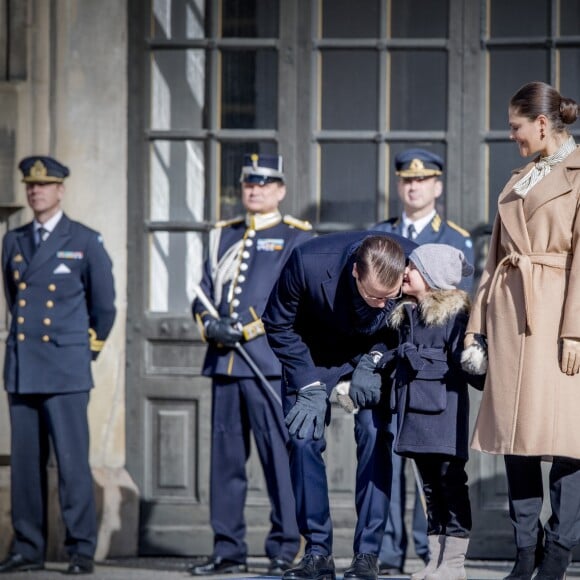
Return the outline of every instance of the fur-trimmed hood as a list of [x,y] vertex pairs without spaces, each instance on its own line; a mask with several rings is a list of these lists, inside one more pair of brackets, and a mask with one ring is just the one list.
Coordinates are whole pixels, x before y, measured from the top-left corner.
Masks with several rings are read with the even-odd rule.
[[[471,303],[468,293],[462,290],[454,289],[456,290],[438,290],[429,292],[425,298],[418,303],[419,313],[423,323],[427,326],[441,326],[447,323],[449,319],[462,312],[469,314]],[[416,304],[416,301],[408,297],[402,300],[394,309],[389,318],[389,325],[397,330],[405,319],[405,305],[410,304]]]

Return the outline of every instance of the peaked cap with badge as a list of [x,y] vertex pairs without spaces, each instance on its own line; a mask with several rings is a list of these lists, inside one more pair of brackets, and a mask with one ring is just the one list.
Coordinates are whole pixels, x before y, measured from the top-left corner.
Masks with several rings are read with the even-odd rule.
[[30,156],[21,160],[18,167],[22,173],[22,181],[25,183],[62,183],[70,174],[69,168],[62,164],[54,158],[46,156]]
[[442,175],[444,168],[444,163],[442,158],[436,154],[421,148],[413,148],[402,151],[395,158],[395,163],[396,175],[403,178],[424,178]]
[[244,155],[242,168],[240,178],[240,183],[248,183],[262,185],[269,183],[276,182],[284,183],[285,180],[283,170],[283,161],[281,155],[272,155],[253,153]]

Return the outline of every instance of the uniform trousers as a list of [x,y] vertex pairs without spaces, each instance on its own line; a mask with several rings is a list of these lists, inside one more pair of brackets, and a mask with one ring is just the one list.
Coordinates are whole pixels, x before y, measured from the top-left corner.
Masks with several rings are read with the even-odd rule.
[[[505,461],[509,495],[509,511],[514,531],[517,548],[535,546],[542,534],[540,516],[544,497],[541,464],[542,456],[527,456],[505,455]],[[549,488],[552,513],[547,522],[544,529],[546,540],[556,542],[568,549],[575,547],[580,541],[580,460],[554,456],[549,474]]]
[[66,528],[65,547],[70,555],[77,554],[92,558],[96,548],[97,527],[93,483],[89,460],[89,433],[87,415],[89,391],[54,395],[8,395],[11,424],[11,504],[14,539],[11,551],[32,560],[44,561],[47,535],[47,495],[48,481],[47,466],[50,448],[49,439],[52,443],[57,463],[59,499],[62,517]]
[[[357,459],[355,501],[357,516],[353,546],[354,553],[364,553],[378,555],[383,537],[386,518],[388,513],[391,479],[391,458],[392,436],[388,428],[390,414],[384,404],[370,409],[361,409],[354,417],[354,429],[357,448]],[[299,438],[295,435],[290,437],[290,466],[300,532],[306,541],[305,554],[328,556],[332,554],[333,534],[326,467],[323,457],[326,446],[325,436],[318,440],[313,440],[313,426],[304,438]],[[296,401],[296,394],[285,396],[284,404],[286,414]],[[332,427],[326,427],[326,435]]]
[[[251,450],[250,431],[252,431],[263,470],[271,506],[271,528],[265,540],[265,552],[268,557],[293,561],[299,549],[300,539],[296,521],[295,506],[290,479],[288,452],[286,446],[288,435],[283,419],[281,406],[268,395],[260,382],[252,378],[215,377],[213,381],[212,432],[210,491],[210,517],[214,535],[214,556],[238,562],[245,562],[247,555],[247,545],[245,541],[246,526],[244,512],[248,484],[246,466]],[[280,392],[280,379],[269,379],[276,392]]]
[[[384,536],[379,554],[379,560],[382,566],[403,570],[405,562],[408,543],[408,537],[405,524],[405,519],[407,488],[407,480],[405,470],[406,458],[393,452],[392,457],[392,485],[388,519],[385,528]],[[427,522],[425,513],[421,502],[420,495],[415,485],[414,503],[412,525],[412,535],[416,554],[423,559],[428,558],[429,554],[427,539]],[[389,429],[395,435],[397,431],[397,425],[398,415],[394,414]]]
[[465,468],[466,460],[457,457],[440,454],[415,454],[414,458],[423,482],[423,487],[427,508],[428,535],[443,535],[462,538],[468,538],[472,527],[471,509]]

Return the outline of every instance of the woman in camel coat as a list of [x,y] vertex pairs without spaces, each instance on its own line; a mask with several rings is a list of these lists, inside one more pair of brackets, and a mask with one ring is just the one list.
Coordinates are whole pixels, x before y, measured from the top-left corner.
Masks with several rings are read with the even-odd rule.
[[[500,195],[487,263],[475,299],[467,329],[466,346],[478,335],[487,336],[489,365],[482,401],[472,441],[472,448],[485,452],[505,455],[510,501],[510,515],[514,528],[517,551],[516,563],[508,579],[530,580],[536,566],[540,565],[537,578],[561,578],[569,563],[572,549],[580,539],[580,430],[577,425],[580,412],[580,250],[580,215],[580,151],[564,126],[577,120],[578,106],[573,100],[564,98],[552,87],[535,81],[524,86],[511,98],[509,110],[510,138],[516,142],[523,157],[537,155],[532,162],[515,171]],[[541,459],[551,460],[550,489],[553,514],[543,531],[540,521],[543,494],[541,471]]]

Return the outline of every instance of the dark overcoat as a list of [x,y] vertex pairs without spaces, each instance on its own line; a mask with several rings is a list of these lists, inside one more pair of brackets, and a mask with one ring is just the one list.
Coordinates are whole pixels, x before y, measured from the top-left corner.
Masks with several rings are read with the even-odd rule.
[[46,241],[36,250],[32,222],[7,233],[3,239],[2,262],[5,295],[11,316],[11,324],[7,339],[4,369],[4,384],[8,393],[27,394],[49,394],[87,391],[93,387],[91,364],[101,350],[115,319],[115,295],[111,261],[104,247],[100,234],[84,225],[63,215]]
[[395,438],[394,449],[399,455],[412,456],[416,454],[433,453],[449,455],[467,459],[468,455],[469,405],[468,378],[476,382],[481,379],[466,374],[461,368],[460,360],[466,326],[469,314],[469,297],[462,290],[432,291],[418,304],[411,300],[400,303],[389,317],[391,327],[398,330],[400,343],[398,348],[384,356],[384,362],[391,359],[386,368],[390,376],[394,364],[394,379],[391,403],[398,416],[398,431]]
[[417,244],[398,235],[372,231],[355,231],[329,234],[310,241],[297,248],[292,254],[271,294],[263,319],[271,347],[283,362],[283,378],[288,394],[319,380],[325,384],[329,393],[343,376],[351,374],[360,354],[368,351],[377,340],[372,336],[359,333],[354,326],[352,268],[355,251],[365,237],[378,234],[387,236],[399,242],[407,257]]

